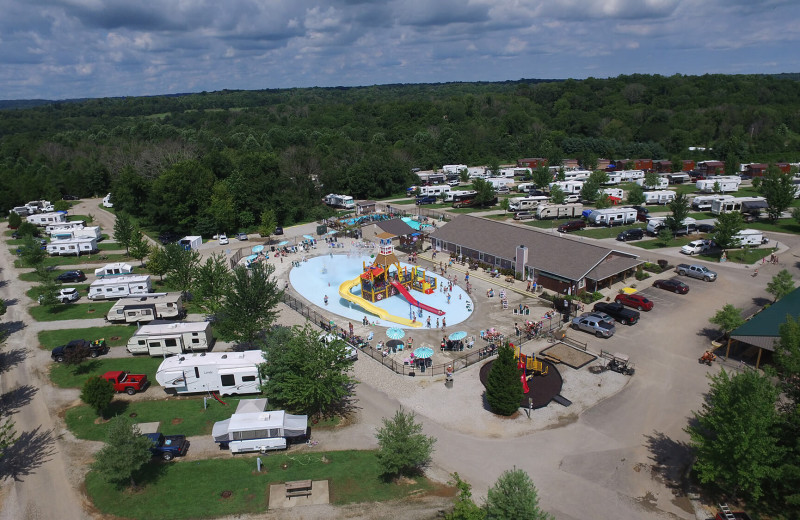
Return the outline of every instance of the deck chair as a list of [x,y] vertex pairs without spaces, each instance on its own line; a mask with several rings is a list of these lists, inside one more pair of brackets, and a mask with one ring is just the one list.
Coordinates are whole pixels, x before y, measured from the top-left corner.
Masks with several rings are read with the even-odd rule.
[[372,331],[368,334],[367,341],[371,341],[372,340],[374,336],[374,332]]

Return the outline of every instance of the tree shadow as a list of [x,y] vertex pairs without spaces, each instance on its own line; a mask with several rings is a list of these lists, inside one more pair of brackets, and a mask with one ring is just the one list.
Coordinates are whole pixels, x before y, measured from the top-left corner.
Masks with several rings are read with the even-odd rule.
[[41,425],[34,430],[20,434],[17,440],[7,448],[2,459],[0,459],[0,479],[11,478],[18,482],[24,481],[24,477],[29,475],[49,460],[55,452],[55,438],[52,430],[41,430]]
[[81,363],[78,365],[73,366],[72,373],[73,371],[73,375],[85,375],[90,373],[98,369],[101,363],[97,360],[92,360],[90,361]]
[[722,334],[718,328],[710,327],[702,327],[696,334],[697,336],[709,338],[707,339],[711,340],[715,340],[719,338]]
[[109,419],[118,415],[122,415],[126,412],[129,407],[129,401],[117,399],[113,399],[104,415],[103,419]]
[[21,321],[11,321],[0,324],[0,335],[4,335],[9,336],[14,333],[18,332],[22,330],[26,327],[25,323]]
[[674,495],[685,495],[687,483],[685,478],[688,469],[691,465],[693,456],[691,447],[685,443],[673,440],[660,432],[655,432],[651,435],[646,436],[646,444],[649,450],[653,477],[660,481],[670,489]]
[[337,403],[333,404],[328,415],[332,416],[337,415],[344,418],[353,414],[360,408],[356,406],[357,399],[355,396],[355,383],[346,384],[347,393],[344,398]]
[[38,389],[30,385],[22,385],[0,395],[0,415],[4,416],[13,415],[16,411],[18,409],[30,403],[38,391]]
[[752,298],[752,303],[757,306],[757,307],[762,308],[766,305],[773,303],[770,299],[762,297],[756,297]]
[[18,348],[6,351],[0,351],[0,373],[6,372],[13,368],[26,359],[28,350],[23,348]]

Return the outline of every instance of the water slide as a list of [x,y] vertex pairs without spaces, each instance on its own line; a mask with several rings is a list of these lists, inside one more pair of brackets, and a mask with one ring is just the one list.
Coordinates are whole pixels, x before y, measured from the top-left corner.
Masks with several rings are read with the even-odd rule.
[[426,311],[440,316],[445,314],[445,311],[440,310],[419,302],[407,291],[405,287],[396,281],[392,281],[391,283],[398,291],[412,306],[420,308]]
[[409,319],[399,317],[390,314],[385,310],[376,306],[365,299],[355,295],[350,292],[352,288],[360,283],[360,276],[352,280],[346,281],[339,286],[339,295],[346,300],[356,304],[366,311],[375,315],[382,319],[396,323],[413,327],[422,327],[422,322],[413,322]]

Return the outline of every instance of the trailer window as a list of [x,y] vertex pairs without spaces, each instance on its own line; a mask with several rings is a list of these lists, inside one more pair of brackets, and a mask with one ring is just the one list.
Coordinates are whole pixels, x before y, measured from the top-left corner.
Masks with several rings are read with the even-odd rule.
[[200,375],[199,374],[199,368],[194,366],[195,378],[199,379]]
[[173,338],[168,338],[164,340],[164,345],[167,347],[177,347],[177,340]]
[[243,382],[253,382],[257,379],[256,378],[253,374],[253,376],[243,376],[242,379]]
[[231,387],[231,386],[235,386],[235,376],[231,374],[227,374],[225,375],[221,375],[220,377],[222,386]]

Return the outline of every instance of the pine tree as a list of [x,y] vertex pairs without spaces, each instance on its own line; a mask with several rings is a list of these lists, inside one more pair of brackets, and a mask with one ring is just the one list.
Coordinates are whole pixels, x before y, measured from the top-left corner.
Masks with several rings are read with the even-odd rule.
[[511,415],[519,409],[523,394],[519,370],[514,359],[513,349],[506,344],[499,348],[497,358],[493,363],[486,382],[486,394],[489,405],[494,413],[507,416]]

